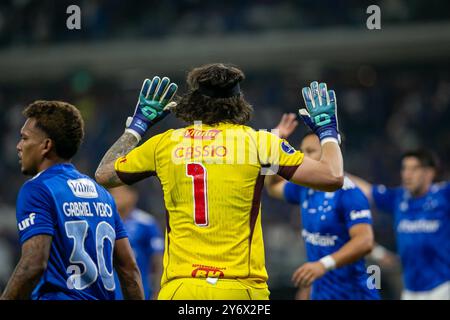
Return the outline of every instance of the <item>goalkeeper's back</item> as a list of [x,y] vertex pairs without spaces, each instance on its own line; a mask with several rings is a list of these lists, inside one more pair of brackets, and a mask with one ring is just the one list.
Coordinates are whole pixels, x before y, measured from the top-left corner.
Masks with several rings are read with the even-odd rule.
[[270,166],[285,178],[289,179],[303,160],[303,154],[289,146],[287,142],[267,132],[257,132],[247,126],[231,124],[219,124],[214,126],[191,126],[181,129],[168,131],[153,137],[142,145],[116,161],[115,170],[123,182],[130,183],[139,180],[144,176],[157,175],[162,185],[167,213],[166,248],[164,259],[164,271],[162,283],[175,278],[218,278],[241,279],[257,286],[266,287],[267,274],[264,265],[264,251],[260,220],[260,199],[264,178],[262,174],[263,167]]

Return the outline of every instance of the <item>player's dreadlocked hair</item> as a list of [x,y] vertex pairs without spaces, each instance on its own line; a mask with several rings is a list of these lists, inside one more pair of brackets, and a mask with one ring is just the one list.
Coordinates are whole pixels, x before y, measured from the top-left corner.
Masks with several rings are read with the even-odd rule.
[[246,124],[249,121],[253,110],[252,106],[245,100],[239,86],[240,82],[245,79],[244,73],[236,67],[219,63],[214,63],[195,68],[188,73],[187,78],[188,92],[182,96],[173,112],[175,116],[189,123],[197,120],[209,125],[220,123]]
[[27,117],[36,119],[36,126],[48,135],[48,137],[54,141],[55,149],[56,154],[61,158],[67,160],[73,157],[76,153],[84,137],[84,123],[81,115],[78,109],[69,103],[58,101],[49,101],[39,100],[41,101],[36,101],[27,106],[23,112],[23,115]]

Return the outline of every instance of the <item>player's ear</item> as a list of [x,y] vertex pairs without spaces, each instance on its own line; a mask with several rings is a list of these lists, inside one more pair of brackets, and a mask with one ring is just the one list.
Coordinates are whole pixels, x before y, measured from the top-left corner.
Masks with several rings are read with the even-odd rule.
[[437,174],[436,169],[432,168],[428,168],[428,174],[432,182],[433,181],[435,180]]
[[42,143],[42,156],[46,156],[47,155],[51,152],[54,147],[54,143],[53,140],[49,138],[45,138]]

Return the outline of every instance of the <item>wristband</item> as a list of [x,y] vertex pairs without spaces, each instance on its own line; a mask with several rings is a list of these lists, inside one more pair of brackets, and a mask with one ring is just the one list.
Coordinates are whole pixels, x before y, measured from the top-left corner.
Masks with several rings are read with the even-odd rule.
[[325,268],[328,271],[332,270],[336,268],[336,263],[334,259],[331,255],[327,255],[319,260],[319,261]]
[[127,128],[126,127],[125,132],[127,132],[131,134],[136,138],[139,143],[142,138],[139,133],[132,129]]
[[322,146],[326,143],[328,142],[332,142],[338,144],[339,146],[339,142],[338,139],[332,137],[328,137],[320,141],[321,146]]

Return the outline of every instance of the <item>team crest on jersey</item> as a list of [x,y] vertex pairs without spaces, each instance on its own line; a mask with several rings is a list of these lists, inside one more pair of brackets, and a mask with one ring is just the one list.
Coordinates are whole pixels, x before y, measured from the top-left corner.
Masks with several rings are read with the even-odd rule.
[[282,141],[281,144],[281,149],[287,154],[292,154],[296,151],[295,150],[288,142],[284,141]]
[[67,180],[67,183],[73,193],[76,197],[83,198],[98,198],[98,195],[94,182],[86,178],[79,178],[81,179],[71,180]]
[[217,135],[221,130],[214,129],[208,130],[202,130],[191,128],[190,128],[185,131],[184,136],[185,137],[193,139],[208,140],[214,140]]

